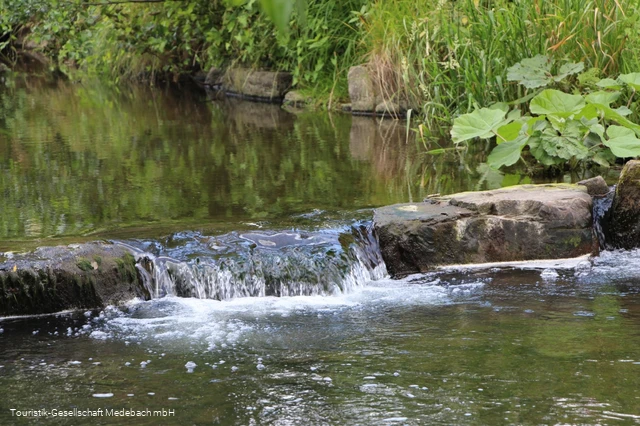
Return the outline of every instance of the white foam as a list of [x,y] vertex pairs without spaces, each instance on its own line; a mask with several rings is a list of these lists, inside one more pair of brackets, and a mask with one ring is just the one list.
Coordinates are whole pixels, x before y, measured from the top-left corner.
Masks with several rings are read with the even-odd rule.
[[444,271],[457,271],[480,270],[499,268],[512,268],[526,270],[560,269],[567,270],[575,269],[580,263],[591,259],[591,255],[585,255],[574,258],[556,259],[549,259],[522,261],[504,262],[493,262],[473,264],[464,264],[440,266],[437,270]]

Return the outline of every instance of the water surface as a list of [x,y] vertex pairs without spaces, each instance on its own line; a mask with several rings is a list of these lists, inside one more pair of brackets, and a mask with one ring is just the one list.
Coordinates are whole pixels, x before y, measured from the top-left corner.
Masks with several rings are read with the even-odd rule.
[[[43,424],[42,419],[11,416],[11,410],[152,410],[160,417],[127,417],[126,424],[325,425],[418,424],[634,424],[640,422],[640,252],[604,252],[600,257],[562,264],[447,271],[392,280],[387,277],[371,227],[371,208],[387,204],[420,200],[428,194],[487,189],[533,181],[529,177],[493,171],[486,166],[483,145],[466,151],[449,148],[442,156],[422,154],[441,145],[422,141],[402,122],[320,113],[293,114],[271,105],[247,104],[232,100],[213,101],[187,89],[112,88],[19,78],[0,90],[0,211],[0,251],[21,251],[38,246],[105,238],[130,247],[149,262],[142,273],[155,290],[154,299],[96,311],[64,313],[35,318],[0,318],[0,424]],[[123,418],[48,418],[44,424],[123,424]],[[549,179],[571,183],[591,175],[589,171]]]

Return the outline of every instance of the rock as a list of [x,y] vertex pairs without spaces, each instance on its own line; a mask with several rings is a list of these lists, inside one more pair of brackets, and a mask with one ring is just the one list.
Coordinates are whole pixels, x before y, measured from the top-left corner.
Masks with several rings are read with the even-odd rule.
[[406,110],[403,111],[397,103],[389,101],[383,101],[376,106],[375,110],[376,114],[381,115],[387,116],[398,117],[403,116],[406,112]]
[[598,176],[590,179],[582,180],[576,184],[581,185],[587,187],[588,194],[592,196],[596,196],[600,197],[608,194],[610,190],[608,185],[602,176]]
[[374,222],[384,260],[390,273],[395,276],[427,271],[441,265],[575,257],[592,252],[594,245],[592,233],[592,200],[585,187],[577,185],[522,185],[490,191],[461,193],[432,199],[424,203],[402,204],[380,208],[375,211]]
[[96,243],[78,245],[40,248],[31,253],[16,255],[2,259],[0,266],[0,316],[50,313],[68,309],[87,309],[98,308],[130,300],[136,297],[150,299],[150,292],[144,286],[138,274],[135,260],[130,251],[119,245]]
[[211,88],[220,88],[222,84],[223,79],[224,71],[216,67],[211,67],[206,76],[204,84]]
[[369,70],[364,66],[354,66],[349,69],[348,76],[348,86],[352,112],[374,112],[375,106],[375,92],[373,82]]
[[614,195],[612,206],[607,215],[607,226],[605,227],[606,243],[607,248],[613,248],[632,249],[640,246],[640,160],[633,160],[626,163],[620,176]]
[[464,218],[473,216],[473,212],[463,208],[437,202],[433,204],[429,203],[401,204],[375,209],[374,221],[376,233],[378,237],[382,256],[385,261],[389,273],[395,276],[401,276],[413,273],[426,271],[438,265],[447,264],[465,263],[464,253],[459,250],[458,231],[457,222]]
[[303,108],[307,103],[307,99],[303,95],[296,91],[290,91],[286,93],[283,102],[283,106],[293,108]]
[[280,102],[291,86],[293,78],[291,73],[285,72],[256,71],[238,68],[227,71],[223,78],[222,82],[223,90],[229,94],[257,100],[276,102]]

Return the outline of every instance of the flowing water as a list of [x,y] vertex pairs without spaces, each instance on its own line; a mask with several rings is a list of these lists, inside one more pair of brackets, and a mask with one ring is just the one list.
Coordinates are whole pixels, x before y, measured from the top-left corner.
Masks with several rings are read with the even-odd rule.
[[[426,149],[401,123],[318,113],[290,114],[274,106],[215,101],[184,91],[53,84],[17,79],[0,93],[0,185],[5,201],[1,206],[0,251],[20,251],[39,246],[105,238],[133,249],[154,299],[101,310],[24,318],[0,318],[0,424],[199,424],[268,425],[471,424],[639,424],[640,420],[640,252],[604,251],[598,258],[449,269],[395,280],[388,278],[371,225],[371,207],[423,198],[427,195],[497,187],[530,181],[525,177],[495,173],[483,165],[483,149],[463,155],[454,150],[436,158],[419,154]],[[575,181],[585,177],[567,175],[560,181]]]

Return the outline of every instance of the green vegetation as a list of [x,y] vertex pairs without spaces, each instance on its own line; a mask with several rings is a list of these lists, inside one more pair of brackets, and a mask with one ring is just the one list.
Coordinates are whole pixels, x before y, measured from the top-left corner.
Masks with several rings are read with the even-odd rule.
[[451,136],[455,144],[479,138],[484,139],[496,138],[497,146],[487,158],[489,165],[496,168],[515,165],[521,158],[524,162],[523,149],[528,146],[527,154],[545,167],[576,167],[581,164],[592,162],[607,168],[619,158],[640,156],[640,126],[627,118],[637,107],[636,92],[640,87],[640,73],[623,74],[616,78],[596,79],[593,69],[578,76],[574,84],[570,84],[567,80],[584,69],[584,63],[566,63],[559,67],[549,58],[541,55],[525,60],[508,69],[508,79],[519,83],[527,89],[535,89],[548,86],[558,86],[565,91],[550,88],[538,91],[511,104],[524,105],[530,113],[523,115],[519,107],[511,111],[506,103],[499,103],[464,114],[454,120]]
[[[85,73],[102,75],[116,82],[125,79],[140,79],[175,78],[182,73],[193,73],[214,66],[242,65],[257,68],[287,70],[293,72],[295,84],[328,93],[334,85],[334,76],[346,74],[346,70],[355,60],[354,46],[358,38],[351,27],[344,22],[352,10],[358,10],[365,0],[349,0],[337,2],[309,1],[306,10],[294,12],[289,30],[285,32],[275,31],[273,23],[261,12],[257,1],[249,0],[236,7],[230,2],[202,0],[168,1],[159,3],[129,3],[89,6],[85,2],[54,0],[47,2],[32,0],[8,0],[0,6],[0,47],[5,61],[15,58],[15,53],[28,45],[50,58],[54,66],[59,66],[68,71],[79,69]],[[343,80],[338,88],[346,94],[346,85]]]
[[637,0],[607,1],[554,0],[550,1],[518,0],[461,0],[457,2],[425,0],[410,1],[400,0],[374,1],[363,14],[366,46],[372,65],[381,70],[377,75],[385,75],[389,86],[400,85],[432,128],[440,124],[448,125],[455,116],[468,112],[476,105],[486,106],[496,102],[507,102],[523,96],[523,88],[507,80],[507,69],[521,60],[543,54],[553,58],[584,63],[587,68],[598,68],[604,77],[640,70],[640,40],[635,36],[640,28],[637,16],[640,4]]
[[[159,2],[89,2],[78,0],[5,0],[0,6],[0,61],[11,62],[26,50],[49,58],[50,67],[104,76],[117,83],[128,79],[176,79],[182,74],[208,70],[212,66],[237,66],[292,71],[296,87],[333,106],[335,99],[347,100],[346,74],[350,66],[364,63],[370,68],[375,83],[387,98],[401,101],[423,120],[422,132],[439,137],[445,136],[454,118],[496,103],[515,103],[534,98],[538,87],[549,86],[556,90],[594,97],[594,83],[618,81],[632,88],[624,78],[640,70],[640,0],[457,0],[182,0]],[[516,157],[516,150],[506,152],[508,146],[526,146],[544,166],[560,165],[560,160],[574,164],[586,161],[604,165],[625,154],[613,145],[629,140],[630,122],[637,122],[637,114],[615,118],[599,106],[600,117],[585,115],[588,120],[598,119],[598,126],[619,125],[601,134],[586,129],[592,124],[571,124],[572,139],[588,137],[587,150],[547,143],[540,145],[531,140],[533,129],[527,129],[528,143],[502,146],[492,158],[494,166],[510,164]],[[565,129],[559,129],[546,112],[536,128],[549,142],[553,132],[566,141]],[[629,100],[628,93],[603,104],[613,110]],[[510,118],[513,130],[527,116]],[[541,68],[532,62],[541,57],[549,59]],[[532,63],[538,74],[527,74]],[[550,155],[554,145],[559,155]],[[584,98],[589,106],[597,102]],[[541,116],[532,111],[531,119]]]
[[544,53],[554,58],[586,63],[586,67],[599,69],[604,77],[640,70],[640,41],[635,36],[640,28],[638,0],[596,0],[585,2],[578,0],[556,0],[544,2],[529,0],[462,0],[453,2],[440,0],[349,0],[345,1],[303,0],[192,0],[145,3],[137,2],[99,5],[79,0],[7,0],[0,5],[0,45],[4,61],[12,59],[12,54],[28,45],[52,59],[54,65],[104,75],[112,79],[165,77],[231,64],[292,71],[299,87],[315,91],[318,97],[333,92],[346,97],[345,75],[349,65],[367,62],[373,70],[376,81],[388,94],[402,96],[413,108],[421,111],[429,124],[449,124],[453,117],[471,110],[473,106],[517,99],[523,90],[507,80],[506,68],[525,59]]

